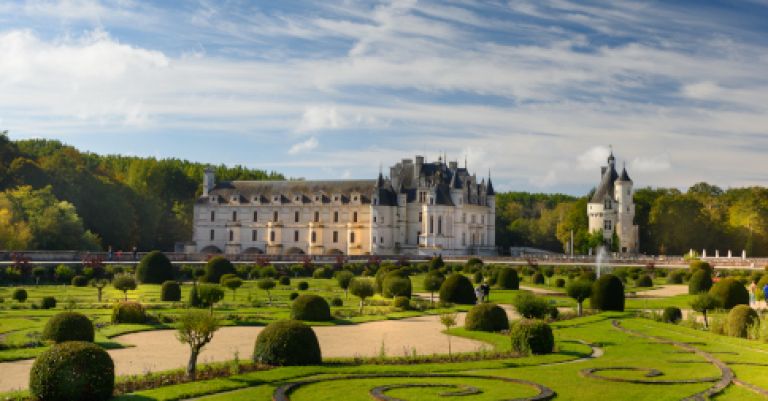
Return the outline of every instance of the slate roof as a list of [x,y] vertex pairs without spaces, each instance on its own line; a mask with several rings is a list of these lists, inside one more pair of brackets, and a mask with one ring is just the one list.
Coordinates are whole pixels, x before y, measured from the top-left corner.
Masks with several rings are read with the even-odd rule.
[[593,203],[602,203],[606,196],[610,196],[613,200],[614,194],[614,185],[615,181],[619,178],[619,176],[614,167],[613,164],[609,164],[609,167],[605,171],[601,179],[601,181],[594,194],[590,202]]
[[[359,193],[361,203],[370,203],[372,194],[376,186],[377,180],[326,180],[318,181],[296,180],[294,181],[229,181],[217,183],[213,189],[209,192],[209,196],[218,196],[225,201],[229,201],[234,196],[239,196],[241,202],[249,202],[255,198],[264,203],[271,203],[274,196],[280,196],[281,203],[295,203],[295,196],[299,196],[301,203],[312,203],[315,196],[322,196],[321,203],[330,203],[333,195],[339,195],[341,203],[349,203],[353,193]],[[202,197],[198,199],[198,203],[209,203],[209,197]]]

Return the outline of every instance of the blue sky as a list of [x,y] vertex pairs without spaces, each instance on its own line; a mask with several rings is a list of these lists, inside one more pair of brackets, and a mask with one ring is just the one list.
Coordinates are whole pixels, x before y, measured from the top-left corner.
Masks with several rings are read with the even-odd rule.
[[672,186],[684,188],[702,179],[723,186],[768,185],[768,169],[764,168],[768,145],[768,1],[595,2],[562,0],[484,1],[452,0],[430,1],[175,1],[91,0],[0,2],[0,129],[8,129],[12,138],[51,137],[93,152],[183,158],[210,163],[242,164],[311,179],[374,177],[379,168],[419,153],[434,161],[443,152],[484,176],[490,168],[498,189],[584,194],[594,185],[611,144],[621,165],[625,163],[637,186]]

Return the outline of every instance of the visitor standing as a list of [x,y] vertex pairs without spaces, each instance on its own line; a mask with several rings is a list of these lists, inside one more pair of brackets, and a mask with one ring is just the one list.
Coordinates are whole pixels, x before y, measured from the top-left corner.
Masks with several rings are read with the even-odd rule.
[[488,302],[490,301],[489,297],[490,291],[490,287],[486,279],[480,286],[483,292],[483,298],[484,302]]
[[107,255],[107,259],[108,261],[112,261],[113,259],[113,255],[114,255],[112,246],[110,245],[108,248]]
[[768,306],[768,283],[766,283],[762,289],[764,297],[766,302],[766,306]]
[[132,251],[132,255],[133,261],[137,261],[138,259],[138,250],[137,246],[133,246]]
[[481,304],[483,302],[484,294],[483,290],[481,285],[478,285],[475,289],[475,295],[477,300],[477,304]]
[[750,305],[751,306],[752,306],[757,303],[756,302],[757,286],[756,280],[752,280],[752,281],[749,287]]

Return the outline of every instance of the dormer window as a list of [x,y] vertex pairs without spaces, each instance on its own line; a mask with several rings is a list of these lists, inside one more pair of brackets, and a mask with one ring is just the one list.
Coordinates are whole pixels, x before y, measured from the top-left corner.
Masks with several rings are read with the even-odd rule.
[[279,196],[274,196],[273,198],[273,202],[278,202],[279,200]]
[[320,196],[315,196],[314,199],[315,202],[320,202]]
[[294,199],[295,202],[298,203],[299,203],[301,198],[299,197],[301,196],[296,196]]
[[334,201],[337,202],[339,201],[339,196],[334,196]]
[[610,199],[606,199],[604,203],[606,204],[604,206],[606,210],[612,209],[611,208],[611,201]]
[[210,202],[217,202],[217,197],[216,195],[212,195],[211,197],[210,195]]

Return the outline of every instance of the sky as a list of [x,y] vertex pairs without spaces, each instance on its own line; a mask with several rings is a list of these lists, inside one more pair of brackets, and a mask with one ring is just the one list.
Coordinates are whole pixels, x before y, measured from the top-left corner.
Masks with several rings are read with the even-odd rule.
[[687,187],[702,180],[727,188],[768,183],[768,0],[719,1],[619,1],[601,2],[561,0],[481,1],[460,0],[324,1],[236,1],[33,0],[22,2],[0,0],[0,130],[8,130],[11,139],[52,138],[95,153],[179,158],[214,164],[239,164],[308,179],[374,178],[380,169],[419,154],[434,162],[442,154],[484,177],[490,170],[496,190],[586,194],[597,182],[611,145],[620,168],[625,165],[636,187]]

